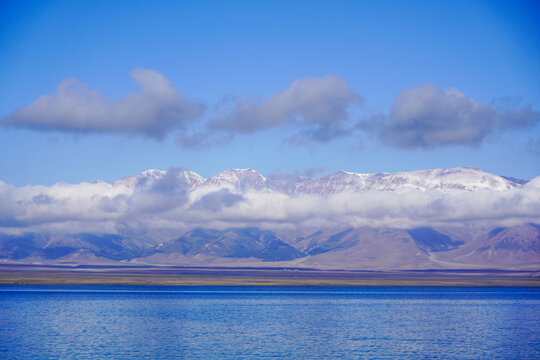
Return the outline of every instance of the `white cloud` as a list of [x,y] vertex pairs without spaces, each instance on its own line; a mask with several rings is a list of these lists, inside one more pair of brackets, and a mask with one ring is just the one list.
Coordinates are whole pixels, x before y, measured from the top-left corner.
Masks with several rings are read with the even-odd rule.
[[362,123],[358,126],[372,131],[386,144],[403,148],[430,148],[453,145],[479,146],[488,135],[503,131],[517,129],[532,128],[540,123],[540,113],[533,110],[529,104],[520,108],[502,109],[479,103],[454,88],[441,90],[439,86],[432,84],[425,84],[415,88],[402,90],[398,95],[387,116],[382,115],[374,116],[371,122]]
[[78,133],[94,132],[125,133],[141,135],[161,140],[169,131],[183,127],[203,113],[205,107],[202,103],[189,100],[175,89],[169,81],[161,74],[153,70],[138,68],[131,72],[131,76],[140,86],[138,92],[128,94],[124,98],[117,100],[109,99],[97,91],[88,89],[86,85],[74,79],[66,79],[62,80],[55,93],[38,97],[34,102],[7,115],[3,121],[4,126],[34,129],[39,130],[54,130]]
[[[362,104],[364,99],[349,87],[346,80],[333,75],[295,79],[286,89],[276,92],[263,101],[257,101],[227,95],[215,108],[214,113],[203,116],[207,107],[201,102],[190,100],[176,90],[163,75],[153,70],[137,68],[131,72],[132,78],[140,85],[139,90],[118,100],[111,99],[72,78],[62,80],[55,93],[40,96],[30,105],[16,110],[2,118],[2,126],[77,133],[115,133],[139,135],[160,140],[170,132],[178,130],[174,141],[181,147],[194,150],[227,145],[236,135],[254,133],[272,128],[283,127],[291,132],[284,139],[284,143],[305,145],[328,142],[336,138],[350,135],[359,129],[375,134],[384,144],[402,148],[431,148],[456,145],[477,146],[483,143],[488,136],[518,129],[531,129],[540,124],[540,114],[529,105],[519,106],[519,102],[511,98],[500,99],[489,105],[480,103],[454,88],[443,90],[438,85],[428,84],[400,91],[387,115],[373,114],[369,121],[361,121],[354,128],[355,119],[351,119],[354,106]],[[527,149],[533,152],[538,147],[532,138]]]
[[308,77],[294,80],[287,89],[275,93],[263,102],[251,102],[240,98],[236,98],[223,108],[219,114],[210,121],[209,128],[215,131],[220,131],[232,133],[252,133],[262,130],[287,124],[291,124],[297,126],[303,134],[317,140],[326,141],[328,136],[334,137],[342,133],[341,128],[349,118],[349,108],[353,105],[363,103],[363,98],[348,87],[347,82],[339,77],[330,75],[322,77]]

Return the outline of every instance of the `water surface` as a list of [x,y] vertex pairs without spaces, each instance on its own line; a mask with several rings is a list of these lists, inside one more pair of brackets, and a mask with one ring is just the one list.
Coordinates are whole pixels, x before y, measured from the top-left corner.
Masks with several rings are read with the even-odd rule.
[[251,359],[255,358],[314,359],[540,359],[540,290],[536,288],[486,288],[342,287],[188,287],[84,286],[0,286],[0,359],[57,359],[66,358],[89,359],[141,359],[145,358],[182,359]]

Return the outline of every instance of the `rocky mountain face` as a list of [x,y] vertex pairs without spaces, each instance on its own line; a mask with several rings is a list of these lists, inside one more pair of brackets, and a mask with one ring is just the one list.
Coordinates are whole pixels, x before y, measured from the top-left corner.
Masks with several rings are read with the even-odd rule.
[[276,235],[269,231],[263,231],[256,228],[230,229],[221,231],[217,230],[198,228],[188,232],[182,236],[165,244],[158,245],[153,251],[157,253],[167,254],[176,253],[187,256],[195,256],[202,255],[215,257],[232,258],[255,258],[268,261],[291,260],[303,256],[302,252],[290,245],[277,238]]
[[522,264],[530,264],[540,268],[540,225],[529,224],[527,225],[516,226],[505,228],[501,227],[492,230],[467,243],[462,246],[442,254],[439,258],[457,263],[466,264],[474,264],[478,266],[499,266],[505,268],[511,268],[518,267]]
[[451,250],[457,248],[461,245],[464,244],[464,240],[454,240],[449,236],[434,229],[430,227],[421,227],[408,230],[406,231],[412,238],[420,249],[426,252],[442,252]]
[[298,245],[306,254],[303,264],[307,266],[354,269],[378,269],[427,268],[431,267],[429,260],[429,254],[422,250],[418,246],[406,231],[394,229],[378,229],[365,227],[363,228],[350,228],[337,232],[329,232],[319,231],[301,240]]
[[46,235],[31,233],[19,235],[0,235],[0,259],[7,260],[49,261],[66,260],[75,255],[87,255],[92,257],[89,259],[102,259],[108,261],[117,261],[129,259],[144,253],[144,248],[135,242],[116,234],[92,234],[84,233],[78,234]]
[[395,229],[355,228],[318,230],[306,236],[294,237],[256,228],[237,228],[222,230],[197,228],[157,245],[145,244],[135,238],[112,234],[99,235],[89,234],[76,234],[57,236],[47,236],[31,233],[17,236],[9,235],[0,235],[0,258],[2,262],[45,263],[102,263],[118,261],[145,264],[262,266],[278,266],[356,269],[377,269],[381,270],[445,268],[540,269],[540,226],[532,224],[490,230],[467,242],[455,236],[453,232],[427,227],[404,230]]

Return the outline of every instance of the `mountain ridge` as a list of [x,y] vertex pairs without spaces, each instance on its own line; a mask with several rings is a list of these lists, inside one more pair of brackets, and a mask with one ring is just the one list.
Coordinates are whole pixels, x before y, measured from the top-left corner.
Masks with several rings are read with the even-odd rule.
[[[186,187],[191,191],[202,187],[234,190],[239,192],[244,191],[259,191],[265,189],[291,194],[301,193],[327,195],[347,191],[361,192],[378,191],[416,190],[425,191],[435,190],[442,191],[463,190],[467,191],[488,190],[502,191],[519,187],[528,182],[513,178],[494,175],[473,167],[457,167],[455,168],[418,170],[406,172],[387,173],[383,172],[373,173],[356,173],[343,170],[317,178],[295,175],[274,175],[265,177],[253,169],[228,169],[206,179],[192,171],[186,170],[178,170],[175,175],[186,183]],[[169,172],[161,170],[147,170],[136,176],[125,177],[110,184],[114,186],[122,185],[130,187],[135,187],[164,178]]]
[[0,185],[0,192],[9,195],[0,211],[0,262],[90,262],[120,262],[149,264],[250,265],[258,266],[269,262],[277,266],[325,267],[359,269],[408,269],[480,267],[485,268],[540,268],[539,198],[540,176],[525,183],[491,174],[476,168],[459,167],[392,173],[357,173],[341,171],[316,178],[292,174],[273,174],[265,177],[252,169],[228,169],[206,179],[192,171],[176,168],[167,171],[151,169],[134,176],[122,178],[110,184],[103,182],[20,188]]
[[370,227],[320,230],[300,238],[290,235],[288,239],[282,234],[253,227],[248,228],[212,229],[196,228],[156,245],[141,243],[138,239],[115,234],[65,234],[61,236],[28,233],[21,235],[0,235],[0,263],[40,263],[57,264],[78,262],[83,263],[111,263],[118,262],[135,264],[223,266],[227,264],[237,266],[279,266],[368,270],[394,270],[458,268],[515,269],[540,269],[540,225],[527,224],[511,227],[490,229],[466,243],[450,231],[426,227],[408,230],[376,228]]

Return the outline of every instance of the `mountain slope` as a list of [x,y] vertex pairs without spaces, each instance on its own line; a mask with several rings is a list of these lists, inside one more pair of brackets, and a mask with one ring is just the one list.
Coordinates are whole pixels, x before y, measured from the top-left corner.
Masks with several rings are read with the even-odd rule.
[[318,247],[314,245],[312,239],[307,248],[311,250],[312,256],[307,257],[302,264],[306,266],[351,269],[386,270],[395,269],[420,269],[434,267],[429,258],[428,254],[417,246],[408,233],[402,230],[390,229],[377,229],[367,227],[355,229],[348,229],[320,239]]
[[463,243],[455,234],[465,235],[464,228],[453,232],[446,229],[442,232],[432,228],[421,228],[406,230],[364,227],[360,228],[322,229],[296,239],[257,228],[235,228],[223,230],[198,228],[153,247],[145,247],[136,239],[131,239],[115,234],[71,234],[48,236],[38,234],[8,235],[0,236],[0,258],[3,262],[96,263],[123,261],[151,264],[202,265],[234,264],[234,266],[258,266],[264,262],[269,266],[300,266],[322,268],[380,270],[447,268],[540,269],[540,225],[529,224],[518,226],[494,229]]
[[449,236],[438,231],[430,227],[421,227],[408,230],[406,231],[412,238],[415,242],[419,248],[427,252],[437,252],[446,251],[457,248],[465,242],[461,240],[454,240]]
[[48,243],[48,237],[46,236],[34,233],[25,233],[27,234],[15,235],[8,235],[0,234],[0,260],[19,260],[39,255],[42,249]]
[[0,259],[11,260],[21,260],[26,259],[50,261],[61,261],[68,257],[78,254],[79,258],[84,255],[85,256],[106,259],[114,261],[126,260],[143,255],[144,249],[135,242],[115,234],[93,234],[87,233],[55,235],[28,233],[27,234],[8,236],[6,235],[0,236]]
[[278,238],[270,231],[265,231],[255,228],[233,229],[222,230],[206,229],[198,228],[187,233],[175,240],[157,247],[155,252],[168,254],[172,253],[176,253],[191,257],[201,255],[216,257],[233,258],[253,258],[276,261],[289,260],[302,256],[302,252],[289,245]]
[[470,264],[476,266],[499,268],[502,267],[506,268],[523,267],[540,268],[540,226],[532,224],[503,228],[497,228],[490,231],[457,249],[438,255],[441,259],[460,264]]

